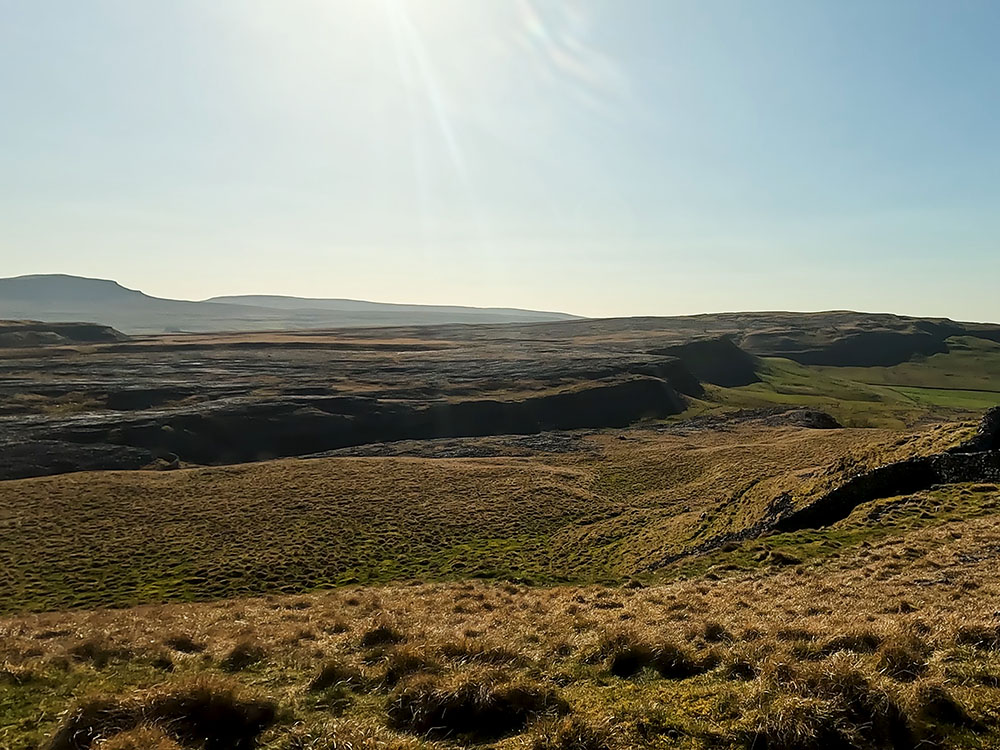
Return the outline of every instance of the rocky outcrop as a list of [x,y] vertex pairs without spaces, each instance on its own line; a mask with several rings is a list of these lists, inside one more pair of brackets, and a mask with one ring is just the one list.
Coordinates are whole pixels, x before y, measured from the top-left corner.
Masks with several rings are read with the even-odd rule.
[[18,479],[77,471],[100,470],[132,470],[141,469],[152,464],[156,458],[152,452],[139,448],[115,445],[83,444],[51,440],[32,440],[7,443],[0,443],[0,479]]
[[0,321],[0,348],[21,348],[51,345],[58,345],[88,343],[111,343],[125,341],[128,337],[111,327],[90,323],[43,323],[35,321]]
[[872,500],[923,491],[939,485],[981,482],[1000,482],[1000,445],[997,441],[1000,434],[1000,407],[988,411],[981,421],[975,437],[949,452],[892,463],[858,475],[803,508],[789,512],[776,519],[769,530],[776,531],[790,531],[828,526],[849,516],[857,506]]
[[769,531],[791,531],[828,526],[849,516],[853,509],[866,502],[879,498],[912,493],[929,488],[940,481],[929,458],[919,458],[883,466],[855,477],[803,508],[785,513],[775,521]]
[[0,465],[0,479],[96,468],[139,468],[158,456],[201,464],[225,464],[318,453],[353,446],[390,441],[537,433],[582,428],[623,427],[642,419],[661,418],[682,412],[686,401],[666,380],[636,375],[625,379],[518,399],[482,399],[433,402],[421,405],[356,397],[306,397],[266,403],[232,402],[149,412],[90,415],[69,418],[56,425],[41,421],[22,449]]
[[1000,407],[988,411],[981,421],[975,437],[953,451],[891,463],[857,475],[803,507],[796,508],[790,495],[786,493],[773,499],[758,522],[738,531],[716,535],[681,553],[671,555],[657,562],[657,568],[685,557],[713,552],[727,544],[743,542],[770,534],[826,527],[846,518],[859,506],[870,501],[928,490],[939,485],[974,483],[1000,483],[1000,444],[996,441],[1000,430]]
[[932,457],[928,460],[936,480],[933,484],[953,484],[979,482],[990,483],[1000,482],[1000,451],[993,450],[988,452],[961,454],[944,454]]
[[972,453],[984,451],[993,451],[1000,450],[1000,407],[995,407],[987,412],[981,421],[974,436],[950,452],[956,453]]
[[724,387],[735,387],[752,384],[759,381],[756,371],[757,365],[756,359],[738,346],[727,336],[702,339],[650,351],[650,354],[673,357],[682,362],[687,369],[700,381]]

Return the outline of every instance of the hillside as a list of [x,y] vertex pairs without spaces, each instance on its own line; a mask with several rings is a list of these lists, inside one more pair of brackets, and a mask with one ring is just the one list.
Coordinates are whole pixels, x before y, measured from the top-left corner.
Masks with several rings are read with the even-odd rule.
[[[0,609],[50,609],[104,604],[118,606],[168,599],[194,599],[309,590],[318,586],[353,582],[382,583],[406,578],[431,579],[518,577],[541,583],[611,581],[662,573],[673,561],[778,528],[863,472],[894,462],[941,453],[971,435],[969,426],[955,425],[903,435],[890,430],[821,428],[795,411],[614,433],[549,433],[546,439],[507,438],[465,443],[466,457],[450,458],[445,444],[440,454],[421,457],[340,457],[270,461],[240,466],[160,472],[89,472],[0,483],[0,504],[10,525],[0,528],[0,549],[12,587]],[[857,500],[921,489],[916,483],[900,482],[840,502],[839,516],[847,516]],[[987,468],[963,480],[984,480],[993,476]]]
[[1000,631],[996,626],[1000,427],[1000,400],[1000,349],[995,326],[847,313],[750,313],[677,318],[162,335],[125,338],[100,326],[27,324],[36,338],[14,338],[0,362],[0,746],[14,750],[438,750],[472,747],[494,750],[893,750],[986,748],[1000,743]]
[[111,327],[87,323],[44,323],[37,321],[0,321],[0,348],[9,348],[13,349],[76,344],[94,344],[126,341],[128,337]]
[[399,442],[547,433],[554,430],[619,428],[649,420],[682,420],[734,410],[803,407],[827,412],[842,426],[910,429],[928,422],[972,420],[1000,401],[1000,344],[991,340],[995,328],[950,324],[966,335],[934,340],[935,355],[915,354],[900,364],[881,367],[816,366],[741,348],[754,345],[755,330],[774,330],[779,324],[796,334],[793,356],[829,362],[842,347],[843,330],[914,335],[917,348],[927,343],[912,319],[837,313],[728,316],[469,326],[432,326],[234,334],[168,335],[80,346],[8,349],[0,374],[0,478],[17,478],[88,469],[138,469],[158,462],[211,465],[308,455],[372,445],[398,452]]
[[493,322],[536,322],[551,314],[552,319],[571,319],[575,316],[508,308],[480,308],[464,306],[444,306],[386,303],[347,299],[307,298],[277,295],[236,295],[209,298],[206,302],[259,307],[282,310],[317,310],[353,313],[399,314],[403,320],[406,314],[424,314],[442,316],[440,322],[460,322],[466,319],[470,322],[488,323]]
[[203,748],[434,750],[471,746],[496,750],[632,750],[636,748],[831,750],[891,750],[991,748],[1000,744],[1000,638],[994,609],[1000,593],[994,568],[1000,535],[996,485],[870,503],[825,534],[767,541],[702,576],[651,585],[530,587],[516,581],[344,587],[325,592],[107,610],[19,615],[0,619],[0,687],[1,739],[10,750],[172,750]]
[[251,297],[252,303],[241,303],[238,298],[221,298],[217,301],[192,302],[152,297],[110,281],[63,275],[33,275],[0,279],[0,319],[22,319],[56,322],[71,320],[98,321],[130,334],[147,334],[173,331],[212,332],[396,325],[428,325],[454,323],[492,323],[566,320],[574,317],[566,314],[515,310],[385,304],[335,300],[301,300],[299,305],[293,298]]

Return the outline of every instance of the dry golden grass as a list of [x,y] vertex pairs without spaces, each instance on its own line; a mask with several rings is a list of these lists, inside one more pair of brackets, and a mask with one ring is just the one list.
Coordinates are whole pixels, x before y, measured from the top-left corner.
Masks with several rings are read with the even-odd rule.
[[734,423],[726,429],[642,429],[582,438],[577,451],[534,458],[450,459],[383,458],[284,460],[237,466],[161,472],[96,472],[0,482],[0,558],[8,578],[0,587],[0,612],[88,606],[126,606],[149,602],[299,592],[326,586],[417,579],[511,578],[542,582],[608,582],[661,573],[662,564],[715,535],[745,529],[760,521],[773,501],[788,492],[793,505],[800,505],[864,469],[907,456],[935,452],[955,443],[969,430],[967,426],[934,427],[909,436],[885,430],[821,430]]
[[[0,620],[0,714],[9,718],[0,745],[18,750],[39,746],[72,716],[91,705],[124,711],[123,732],[153,725],[187,748],[203,747],[159,720],[164,695],[190,695],[191,680],[207,680],[223,698],[277,707],[257,743],[262,748],[393,748],[483,745],[500,748],[678,747],[683,748],[982,748],[1000,745],[1000,584],[995,575],[1000,529],[995,509],[1000,493],[995,487],[977,490],[992,499],[992,514],[918,527],[813,563],[644,587],[561,586],[546,588],[471,582],[343,588],[318,594],[18,616]],[[225,666],[242,644],[253,644],[258,658],[235,672]],[[131,747],[112,733],[102,740]]]

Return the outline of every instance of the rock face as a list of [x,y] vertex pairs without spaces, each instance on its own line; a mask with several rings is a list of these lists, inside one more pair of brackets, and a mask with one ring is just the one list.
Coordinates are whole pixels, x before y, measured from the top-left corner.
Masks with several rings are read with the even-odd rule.
[[128,337],[111,327],[90,323],[44,323],[33,321],[0,321],[0,348],[24,348],[40,346],[91,343],[111,343],[125,341]]
[[32,440],[7,443],[0,443],[0,479],[17,479],[76,471],[99,470],[135,470],[145,468],[154,462],[155,456],[150,451],[126,446],[77,444],[51,440]]
[[958,453],[972,453],[984,451],[995,451],[1000,450],[1000,407],[994,407],[988,411],[982,419],[974,437],[956,448],[953,452]]
[[478,399],[436,402],[420,405],[354,397],[305,397],[261,404],[227,404],[158,411],[74,417],[57,423],[40,422],[15,449],[4,449],[5,459],[0,464],[0,478],[5,479],[78,470],[140,468],[157,458],[207,464],[222,464],[310,454],[376,442],[515,434],[534,434],[546,431],[596,427],[622,427],[645,418],[661,418],[682,412],[685,407],[684,399],[666,380],[646,376],[635,376],[617,381],[514,400]]
[[859,475],[804,508],[784,514],[774,522],[771,531],[790,531],[827,526],[845,518],[859,505],[872,500],[926,490],[936,485],[982,482],[1000,482],[1000,407],[987,412],[981,421],[975,437],[950,452],[889,464]]
[[756,371],[757,362],[754,357],[738,347],[728,336],[704,339],[650,351],[651,354],[673,357],[683,362],[693,375],[701,381],[725,387],[735,387],[752,384],[759,381]]

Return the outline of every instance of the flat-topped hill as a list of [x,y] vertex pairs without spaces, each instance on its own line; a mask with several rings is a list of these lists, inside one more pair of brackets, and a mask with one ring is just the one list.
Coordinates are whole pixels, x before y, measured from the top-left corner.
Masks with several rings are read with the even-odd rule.
[[575,317],[561,313],[497,308],[421,305],[403,305],[339,299],[305,299],[271,296],[231,297],[200,301],[189,301],[154,297],[122,286],[114,281],[55,274],[46,274],[0,279],[0,318],[52,321],[75,320],[97,320],[131,334],[144,334],[177,331],[210,332],[397,325],[426,325],[452,323],[493,323],[567,320]]

